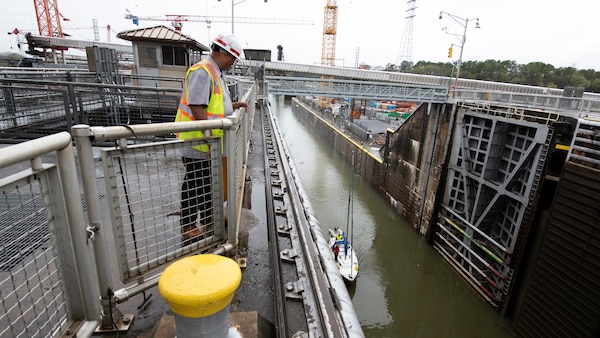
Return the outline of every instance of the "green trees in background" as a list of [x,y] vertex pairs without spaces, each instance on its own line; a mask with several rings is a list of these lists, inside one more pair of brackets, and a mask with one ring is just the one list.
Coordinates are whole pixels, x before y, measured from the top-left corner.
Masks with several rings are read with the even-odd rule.
[[17,53],[8,52],[6,53],[0,53],[0,67],[13,67],[18,65],[19,61],[21,61],[22,57],[21,55]]
[[[483,61],[464,61],[461,66],[460,78],[490,81],[556,88],[564,88],[568,86],[582,87],[589,92],[600,92],[600,72],[592,69],[581,70],[573,67],[566,67],[556,68],[552,65],[541,62],[533,62],[526,64],[518,64],[514,61],[504,60],[487,60]],[[405,61],[400,65],[388,64],[384,67],[374,68],[379,70],[450,77],[455,75],[455,64],[449,63],[420,61],[415,64]],[[371,68],[365,65],[366,70]]]

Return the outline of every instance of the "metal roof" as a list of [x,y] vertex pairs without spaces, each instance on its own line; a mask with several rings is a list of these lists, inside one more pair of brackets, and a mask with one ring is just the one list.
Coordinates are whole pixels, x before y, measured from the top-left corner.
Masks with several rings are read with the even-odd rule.
[[32,46],[42,48],[46,48],[65,49],[60,47],[84,49],[87,47],[93,47],[93,46],[113,49],[119,53],[132,53],[132,45],[127,45],[112,43],[108,43],[96,41],[78,40],[67,38],[55,37],[39,36],[31,34],[26,35],[29,46]]
[[176,30],[163,25],[150,27],[131,30],[118,33],[116,37],[130,41],[147,41],[168,43],[186,46],[196,50],[209,51],[209,48],[192,38]]

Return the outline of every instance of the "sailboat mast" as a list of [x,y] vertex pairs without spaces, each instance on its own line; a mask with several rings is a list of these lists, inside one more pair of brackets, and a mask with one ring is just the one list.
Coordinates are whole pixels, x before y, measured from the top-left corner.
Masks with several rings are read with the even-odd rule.
[[[354,242],[353,239],[353,189],[354,167],[354,151],[352,154],[351,172],[350,187],[350,195],[349,200],[350,198],[349,206],[350,204],[349,211],[349,224],[350,230],[349,228],[350,242],[352,246]],[[353,256],[351,253],[351,264]]]
[[354,155],[353,153],[352,158],[351,174],[350,191],[350,229],[352,235],[353,225],[353,187],[354,167]]

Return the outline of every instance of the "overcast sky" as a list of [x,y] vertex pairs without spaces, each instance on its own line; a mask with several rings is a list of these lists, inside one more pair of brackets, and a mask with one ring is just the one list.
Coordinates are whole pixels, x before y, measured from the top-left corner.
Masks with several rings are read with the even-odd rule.
[[[590,0],[506,0],[502,1],[462,0],[416,0],[416,9],[412,27],[413,33],[412,43],[413,61],[448,62],[448,48],[451,44],[460,45],[460,38],[464,32],[465,19],[479,18],[481,28],[476,29],[474,20],[468,21],[463,61],[513,60],[521,64],[538,61],[558,67],[571,67],[600,70],[600,22],[598,18],[600,5]],[[257,18],[261,21],[284,20],[291,22],[304,21],[312,24],[263,24],[235,23],[235,33],[252,49],[271,49],[275,61],[278,44],[283,46],[285,61],[299,63],[320,64],[322,43],[325,0],[238,0],[234,0],[234,18]],[[405,33],[408,2],[388,0],[337,0],[338,18],[336,49],[336,66],[353,67],[357,62],[375,66],[383,66],[397,61]],[[231,17],[232,0],[169,0],[110,0],[94,1],[72,0],[55,0],[62,15],[71,21],[63,21],[63,31],[76,39],[94,40],[93,19],[98,21],[100,41],[107,42],[107,25],[111,27],[111,42],[127,43],[116,38],[116,33],[137,28],[132,22],[124,18],[127,8],[136,16],[158,16],[170,14],[221,16]],[[16,29],[37,34],[37,25],[33,0],[12,0],[9,6],[3,6],[0,23],[0,28],[6,32],[0,40],[0,51],[19,51],[16,36],[5,34]],[[183,24],[182,32],[205,44],[219,32],[231,32],[231,23],[212,23],[209,30],[205,22],[188,22]],[[169,26],[170,22],[140,21],[139,28],[163,24]],[[440,10],[462,18],[455,22],[449,15],[439,19]],[[458,59],[461,50],[455,46],[453,61]]]

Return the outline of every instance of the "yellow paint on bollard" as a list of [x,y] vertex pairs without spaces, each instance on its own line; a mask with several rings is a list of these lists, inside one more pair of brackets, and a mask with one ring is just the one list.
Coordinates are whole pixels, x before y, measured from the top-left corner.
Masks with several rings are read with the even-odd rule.
[[174,313],[187,318],[197,318],[209,316],[222,310],[230,303],[234,293],[240,284],[242,276],[240,268],[234,260],[223,256],[212,254],[204,254],[184,258],[168,266],[160,277],[158,284],[159,292]]

